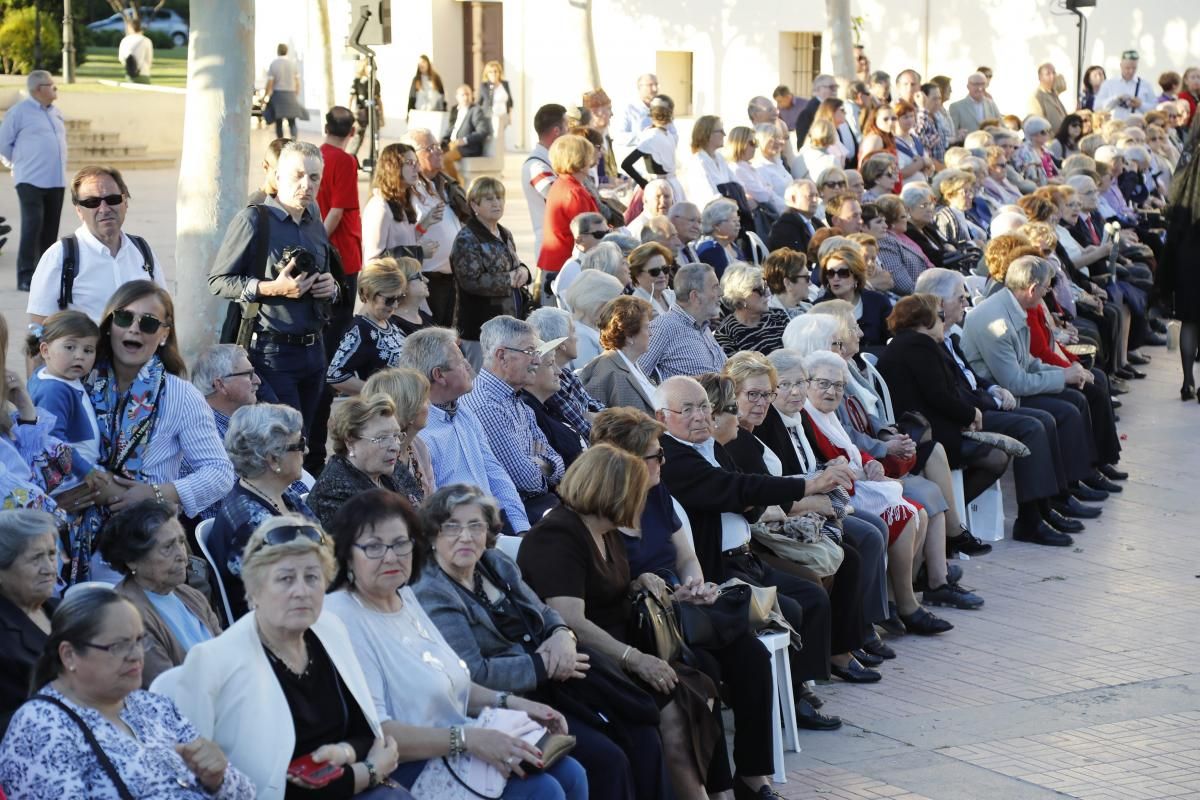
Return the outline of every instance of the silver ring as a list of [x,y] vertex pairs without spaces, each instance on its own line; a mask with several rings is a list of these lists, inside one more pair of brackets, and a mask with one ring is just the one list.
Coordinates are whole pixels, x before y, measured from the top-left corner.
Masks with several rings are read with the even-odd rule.
[[515,759],[515,758],[510,756],[507,760],[506,762],[510,765],[514,763]]

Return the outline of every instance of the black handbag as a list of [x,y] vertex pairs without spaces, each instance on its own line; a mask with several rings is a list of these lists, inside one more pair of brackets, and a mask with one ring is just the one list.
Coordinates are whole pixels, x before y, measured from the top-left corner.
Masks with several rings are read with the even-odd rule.
[[668,663],[679,660],[685,648],[683,636],[673,603],[664,604],[654,593],[642,590],[636,594],[633,603],[629,631],[628,643],[640,651],[654,655]]
[[722,649],[739,638],[750,633],[749,612],[752,588],[742,583],[722,589],[715,602],[709,606],[689,603],[676,603],[675,606],[684,640],[688,646],[705,649]]

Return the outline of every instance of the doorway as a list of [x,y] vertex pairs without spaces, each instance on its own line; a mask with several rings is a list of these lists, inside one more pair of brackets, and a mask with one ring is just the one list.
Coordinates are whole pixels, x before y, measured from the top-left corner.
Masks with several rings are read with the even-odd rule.
[[463,70],[464,82],[477,90],[482,78],[483,68],[486,63],[493,60],[498,61],[503,65],[503,5],[498,2],[483,2],[477,0],[462,3],[463,17],[464,55]]

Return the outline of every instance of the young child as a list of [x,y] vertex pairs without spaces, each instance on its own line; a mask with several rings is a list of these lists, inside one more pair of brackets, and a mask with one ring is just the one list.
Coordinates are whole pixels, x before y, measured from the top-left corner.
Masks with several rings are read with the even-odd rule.
[[78,475],[88,475],[99,456],[99,433],[95,412],[81,380],[93,369],[100,332],[98,326],[85,314],[78,311],[68,310],[55,313],[44,320],[40,334],[31,334],[27,341],[29,357],[40,356],[44,363],[28,380],[28,389],[35,406],[53,415],[55,420],[51,435],[71,445],[74,451],[73,472]]

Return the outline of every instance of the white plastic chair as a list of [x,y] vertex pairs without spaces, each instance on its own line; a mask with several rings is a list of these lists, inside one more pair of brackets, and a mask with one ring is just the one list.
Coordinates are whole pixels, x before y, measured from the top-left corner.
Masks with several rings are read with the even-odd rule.
[[766,632],[758,635],[758,640],[771,654],[773,757],[776,771],[772,777],[775,783],[787,782],[784,758],[785,749],[794,752],[801,752],[796,719],[795,702],[788,653],[790,642],[790,634],[786,632]]
[[497,539],[496,547],[502,552],[515,562],[522,542],[522,537],[500,534]]
[[75,593],[88,589],[101,588],[112,589],[114,584],[104,581],[86,581],[69,586],[63,595],[64,599],[70,598]]
[[231,625],[236,621],[231,608],[228,597],[215,561],[209,550],[207,540],[211,533],[214,526],[214,520],[208,519],[198,523],[195,533],[198,545],[203,556],[210,566],[210,572],[213,582],[217,588],[225,611],[226,625]]

